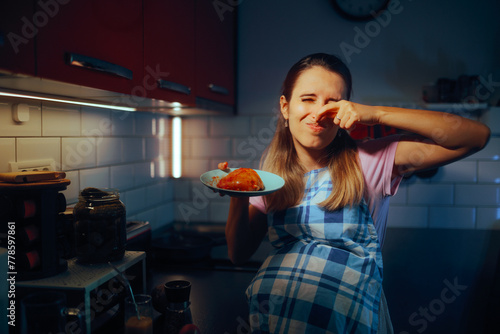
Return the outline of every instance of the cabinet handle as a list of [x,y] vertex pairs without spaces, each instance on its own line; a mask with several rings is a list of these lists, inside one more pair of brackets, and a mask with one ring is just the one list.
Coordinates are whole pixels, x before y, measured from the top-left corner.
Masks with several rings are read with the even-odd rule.
[[224,95],[229,95],[229,90],[226,88],[225,87],[212,84],[209,84],[209,88],[212,92]]
[[67,63],[72,66],[81,67],[92,70],[100,71],[103,72],[121,77],[132,80],[133,76],[133,71],[121,66],[105,61],[95,58],[83,55],[72,53],[67,53]]
[[164,89],[166,89],[189,95],[191,94],[191,88],[187,86],[174,82],[165,80],[163,79],[159,79],[158,82],[158,87]]

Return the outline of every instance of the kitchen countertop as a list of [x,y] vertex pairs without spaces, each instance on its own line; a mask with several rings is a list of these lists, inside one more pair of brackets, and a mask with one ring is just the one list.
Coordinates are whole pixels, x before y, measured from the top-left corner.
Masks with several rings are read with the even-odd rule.
[[[193,323],[198,326],[203,334],[221,334],[244,333],[249,332],[248,321],[248,307],[245,294],[246,289],[257,271],[233,271],[218,269],[212,269],[200,268],[196,266],[163,266],[156,264],[151,267],[148,285],[151,289],[156,286],[174,280],[187,280],[192,284],[190,298]],[[155,310],[155,333],[162,333],[163,323],[163,316]]]

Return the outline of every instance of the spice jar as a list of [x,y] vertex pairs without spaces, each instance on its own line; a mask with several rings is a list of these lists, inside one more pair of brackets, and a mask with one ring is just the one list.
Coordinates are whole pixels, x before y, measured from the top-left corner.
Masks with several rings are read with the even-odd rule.
[[74,208],[73,212],[75,221],[76,247],[76,254],[78,261],[85,263],[100,263],[119,260],[124,256],[126,240],[126,212],[125,207],[120,200],[118,191],[114,189],[86,188],[80,192],[79,201]]

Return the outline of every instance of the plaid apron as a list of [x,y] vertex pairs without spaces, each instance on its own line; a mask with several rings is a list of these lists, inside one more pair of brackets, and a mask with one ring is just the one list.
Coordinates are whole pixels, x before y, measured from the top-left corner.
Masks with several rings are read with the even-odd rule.
[[332,185],[327,167],[304,174],[307,180],[304,199],[301,204],[283,211],[268,214],[269,237],[274,249],[264,262],[246,291],[249,303],[250,316],[249,320],[253,333],[376,333],[382,287],[382,259],[377,234],[367,207],[364,202],[355,207],[348,207],[335,211],[326,211],[315,205],[325,199],[332,190]]

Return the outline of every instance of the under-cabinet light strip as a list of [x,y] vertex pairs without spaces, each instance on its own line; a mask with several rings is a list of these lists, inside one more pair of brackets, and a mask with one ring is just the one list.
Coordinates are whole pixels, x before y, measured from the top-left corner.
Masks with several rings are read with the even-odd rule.
[[101,108],[132,112],[136,111],[136,108],[121,106],[95,103],[80,101],[68,100],[55,98],[45,97],[15,93],[6,92],[0,91],[0,96],[20,98],[46,101],[62,103],[77,105],[94,107]]
[[173,117],[172,122],[172,176],[175,178],[180,178],[182,174],[182,122],[181,117]]

